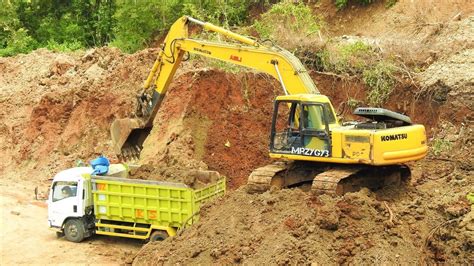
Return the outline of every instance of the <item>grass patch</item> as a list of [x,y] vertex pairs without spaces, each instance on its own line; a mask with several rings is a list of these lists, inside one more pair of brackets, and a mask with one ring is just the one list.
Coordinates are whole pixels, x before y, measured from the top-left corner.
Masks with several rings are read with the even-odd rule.
[[47,49],[52,51],[59,52],[66,52],[78,50],[83,48],[83,47],[82,43],[78,41],[74,41],[70,42],[59,43],[53,40],[49,40],[46,46]]
[[264,40],[267,39],[271,40],[278,44],[284,44],[286,49],[294,51],[299,47],[308,47],[317,38],[311,35],[316,34],[323,28],[324,22],[322,17],[314,15],[311,9],[303,3],[293,3],[289,1],[285,1],[273,5],[267,12],[261,15],[260,19],[255,21],[252,27],[258,34],[260,38]]
[[432,151],[435,156],[439,156],[441,154],[445,152],[449,152],[452,148],[453,144],[450,141],[438,138],[437,138],[432,141]]
[[385,4],[385,5],[386,8],[390,8],[394,6],[398,1],[399,0],[387,0]]
[[349,98],[346,102],[347,106],[351,109],[351,111],[355,110],[356,108],[362,105],[362,102],[358,100],[353,98]]
[[38,43],[32,37],[28,35],[28,31],[24,28],[20,28],[12,33],[12,35],[6,42],[7,46],[0,49],[0,57],[12,56],[21,53],[25,53],[25,54],[30,52],[38,47]]
[[333,44],[329,43],[321,50],[316,53],[316,60],[312,63],[318,71],[332,72],[341,75],[351,75],[360,77],[368,88],[367,103],[372,106],[380,106],[384,104],[392,92],[396,83],[395,75],[397,69],[391,61],[383,58],[377,49],[362,41],[359,40],[348,43],[342,44]]

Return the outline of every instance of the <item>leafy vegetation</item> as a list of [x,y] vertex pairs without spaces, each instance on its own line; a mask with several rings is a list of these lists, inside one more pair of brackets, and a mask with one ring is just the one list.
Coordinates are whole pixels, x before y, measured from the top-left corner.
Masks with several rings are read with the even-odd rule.
[[353,110],[362,105],[362,102],[358,100],[353,98],[349,98],[346,102],[347,106],[352,110]]
[[280,44],[285,44],[285,48],[292,50],[296,50],[299,46],[303,45],[307,46],[306,42],[315,38],[308,37],[311,35],[317,33],[322,28],[324,23],[321,17],[315,16],[309,7],[301,2],[296,4],[288,1],[287,1],[272,5],[268,11],[261,15],[261,19],[254,21],[253,27],[261,39],[268,39]]
[[262,39],[268,39],[266,38],[275,39],[281,32],[282,29],[293,33],[299,32],[305,35],[309,35],[320,29],[320,18],[313,15],[311,9],[303,3],[294,4],[290,2],[282,2],[272,6],[270,10],[262,15],[261,19],[255,22],[254,26]]
[[18,30],[11,32],[9,37],[6,43],[6,48],[0,49],[0,56],[9,56],[14,55],[20,53],[27,53],[35,49],[37,45],[36,41],[32,37],[28,35],[27,31],[23,28],[19,28]]
[[385,6],[387,7],[385,8],[390,8],[395,5],[398,1],[399,0],[387,0]]
[[80,0],[63,1],[53,0],[46,0],[42,1],[3,1],[2,4],[3,11],[0,11],[1,23],[0,35],[4,41],[0,45],[0,54],[4,56],[27,52],[40,47],[46,47],[61,50],[72,50],[84,47],[99,46],[106,45],[113,36],[111,31],[115,24],[112,16],[115,11],[115,1],[107,0],[100,1]]
[[452,144],[450,141],[443,139],[439,138],[435,138],[432,143],[432,150],[433,154],[437,156],[444,152],[447,152],[451,150],[452,148]]
[[381,106],[388,98],[393,90],[395,83],[395,79],[393,75],[395,69],[392,64],[382,61],[363,71],[363,80],[369,88],[369,92],[367,96],[368,103],[374,106]]
[[249,11],[251,6],[266,6],[267,0],[203,0],[131,1],[107,0],[71,0],[67,1],[53,0],[34,1],[19,0],[15,1],[2,1],[0,12],[0,56],[8,56],[20,53],[25,53],[40,47],[61,51],[65,51],[97,46],[113,45],[127,52],[133,52],[143,48],[152,43],[155,37],[163,35],[174,21],[182,15],[190,15],[202,20],[228,26],[240,25],[247,21]]
[[316,53],[315,65],[317,70],[331,72],[338,74],[351,75],[359,76],[367,86],[369,90],[367,97],[368,103],[373,106],[381,106],[387,100],[391,93],[396,82],[395,78],[396,68],[392,62],[381,57],[376,49],[372,46],[362,41],[358,40],[343,44],[327,44],[325,48]]
[[[335,0],[335,4],[338,9],[342,9],[346,7],[348,4],[350,0]],[[356,0],[356,2],[363,5],[367,5],[375,1],[373,0]]]

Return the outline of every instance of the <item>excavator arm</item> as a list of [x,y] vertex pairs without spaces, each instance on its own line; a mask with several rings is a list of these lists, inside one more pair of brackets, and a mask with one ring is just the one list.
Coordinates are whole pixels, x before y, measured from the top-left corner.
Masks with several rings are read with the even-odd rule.
[[[136,118],[130,119],[118,119],[113,122],[111,128],[111,134],[116,154],[129,158],[137,158],[142,148],[143,143],[150,132],[153,125],[153,121],[166,95],[167,90],[186,52],[220,60],[242,66],[251,68],[268,74],[279,80],[286,95],[293,94],[320,94],[303,65],[294,55],[282,48],[275,46],[267,46],[257,41],[217,26],[185,16],[176,21],[172,26],[165,40],[162,48],[144,84],[142,94],[137,96],[139,109]],[[219,33],[236,42],[237,43],[225,43],[206,41],[188,37],[188,27],[191,22],[206,30]],[[153,87],[151,95],[147,92]]]

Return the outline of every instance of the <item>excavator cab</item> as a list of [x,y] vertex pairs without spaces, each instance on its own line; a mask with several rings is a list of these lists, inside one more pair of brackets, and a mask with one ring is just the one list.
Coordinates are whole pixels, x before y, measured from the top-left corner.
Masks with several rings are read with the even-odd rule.
[[[325,96],[319,95],[309,95],[305,96],[301,95],[283,96],[278,97],[274,104],[274,112],[272,122],[270,145],[270,153],[301,155],[320,157],[331,157],[331,151],[330,126],[337,123],[335,115],[332,107],[328,101],[324,101]],[[322,100],[317,98],[323,98],[323,102]]]

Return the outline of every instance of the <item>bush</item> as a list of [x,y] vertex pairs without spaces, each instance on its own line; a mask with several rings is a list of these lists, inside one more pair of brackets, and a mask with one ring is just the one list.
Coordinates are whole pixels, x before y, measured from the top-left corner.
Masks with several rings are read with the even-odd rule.
[[365,83],[369,88],[369,92],[367,96],[367,99],[372,106],[381,106],[388,98],[393,90],[393,87],[395,83],[395,79],[393,75],[395,69],[392,65],[386,62],[381,61],[368,69],[364,70],[363,75],[363,79]]
[[240,0],[227,0],[225,1],[183,1],[182,7],[180,13],[184,15],[188,15],[197,19],[208,22],[225,26],[238,25],[242,24],[247,19],[250,6],[259,1],[253,0],[244,1]]
[[438,138],[437,138],[433,140],[432,145],[432,150],[434,155],[437,156],[444,152],[447,152],[451,150],[452,148],[452,143],[446,140]]
[[[335,0],[335,4],[336,6],[339,10],[345,8],[347,5],[349,1],[350,0]],[[363,5],[367,5],[375,1],[373,0],[356,0],[356,2]]]
[[52,51],[60,52],[73,51],[78,50],[84,48],[81,42],[78,41],[74,41],[59,43],[53,40],[49,40],[46,46],[46,48]]
[[20,28],[12,33],[11,37],[7,41],[7,47],[0,50],[0,56],[11,56],[20,53],[28,53],[37,48],[38,44],[32,37],[28,35],[27,30]]
[[246,20],[250,5],[256,2],[255,0],[249,1],[232,0],[220,1],[171,0],[163,3],[140,1],[136,2],[124,3],[119,6],[114,16],[116,23],[114,29],[115,39],[111,42],[111,46],[115,46],[126,52],[134,52],[147,46],[153,41],[153,37],[164,34],[175,20],[184,15],[188,15],[203,21],[225,26],[238,25]]
[[253,26],[259,35],[260,38],[273,40],[281,44],[286,43],[286,48],[291,49],[304,45],[309,40],[308,36],[319,31],[323,24],[323,19],[314,15],[309,7],[302,3],[281,2],[272,6],[270,10],[263,14],[260,19],[254,22]]
[[13,6],[8,4],[2,4],[2,8],[0,8],[0,49],[4,48],[7,46],[7,42],[11,37],[12,33],[19,29],[20,25],[18,18],[18,17]]
[[328,43],[325,48],[316,53],[316,59],[314,64],[319,71],[333,72],[337,74],[345,74],[360,76],[368,88],[367,101],[371,106],[381,106],[387,100],[391,93],[396,82],[395,75],[396,68],[394,64],[388,60],[384,59],[379,55],[377,50],[370,45],[362,41],[358,40],[354,42],[342,44],[335,44]]
[[339,74],[345,73],[354,74],[362,74],[363,71],[374,63],[376,58],[376,52],[371,46],[361,41],[355,41],[357,42],[343,44],[332,46],[329,45],[316,54],[318,63],[322,71],[326,71],[335,72]]
[[[183,15],[190,15],[207,22],[228,26],[239,25],[247,20],[249,8],[258,5],[262,8],[269,2],[260,0],[228,0],[224,1],[204,0],[133,1],[120,1],[110,0],[104,1],[70,0],[66,1],[4,1],[0,10],[0,48],[3,54],[13,55],[19,47],[7,47],[7,41],[13,38],[13,33],[22,28],[36,41],[38,47],[47,47],[54,50],[73,50],[78,48],[107,45],[111,44],[120,48],[126,52],[134,52],[151,44],[156,36],[163,36],[174,21]],[[22,36],[15,36],[18,41]]]
[[115,38],[110,45],[120,48],[122,51],[131,53],[143,48],[147,45],[153,34],[158,29],[163,28],[162,22],[158,16],[160,12],[158,5],[149,2],[139,1],[141,2],[125,4],[118,9],[114,16],[117,22],[117,23],[114,29]]
[[337,72],[345,72],[355,74],[359,74],[363,72],[367,66],[371,64],[375,56],[375,52],[373,48],[369,45],[361,41],[355,41],[357,42],[342,45],[338,47],[339,51],[339,56],[336,60],[335,64],[335,68]]

